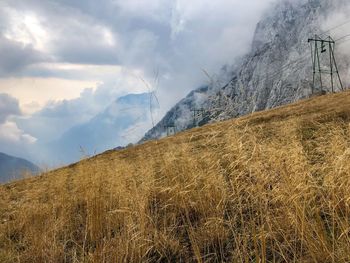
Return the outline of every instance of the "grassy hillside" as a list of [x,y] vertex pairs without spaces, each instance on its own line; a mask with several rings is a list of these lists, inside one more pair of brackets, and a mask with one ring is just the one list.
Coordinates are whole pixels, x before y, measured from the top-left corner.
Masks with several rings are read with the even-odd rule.
[[350,262],[350,91],[315,98],[284,107],[233,120],[194,129],[163,140],[150,142],[121,151],[111,151],[38,177],[0,186],[0,262],[206,262]]

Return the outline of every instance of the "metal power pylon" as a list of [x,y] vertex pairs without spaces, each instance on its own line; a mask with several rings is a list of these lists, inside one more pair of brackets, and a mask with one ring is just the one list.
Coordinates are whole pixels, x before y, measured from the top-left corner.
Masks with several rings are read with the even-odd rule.
[[199,122],[204,119],[205,110],[203,108],[197,109],[195,108],[191,110],[193,114],[193,127],[197,127]]
[[343,90],[343,85],[339,73],[334,53],[335,41],[329,36],[323,39],[321,36],[315,35],[314,38],[309,38],[308,42],[311,46],[312,59],[313,71],[313,80],[312,93],[315,92],[317,80],[316,79],[318,74],[319,79],[320,89],[322,92],[324,87],[324,82],[323,75],[330,75],[330,87],[332,92],[335,92],[335,81],[334,76],[336,73],[341,90]]
[[165,130],[166,130],[167,136],[175,135],[177,130],[176,131],[176,126],[173,124],[168,125],[164,126]]

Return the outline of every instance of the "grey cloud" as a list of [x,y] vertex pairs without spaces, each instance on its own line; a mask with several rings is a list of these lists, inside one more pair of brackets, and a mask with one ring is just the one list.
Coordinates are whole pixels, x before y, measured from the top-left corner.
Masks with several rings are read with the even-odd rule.
[[26,67],[37,62],[44,61],[43,55],[36,51],[30,46],[24,46],[20,43],[13,41],[7,39],[0,36],[0,52],[1,56],[0,63],[0,76],[7,76],[20,75]]
[[[20,74],[31,74],[30,70],[23,73],[22,70],[25,66],[36,62],[47,61],[52,61],[85,64],[118,64],[118,47],[113,46],[105,43],[104,34],[104,30],[109,30],[110,26],[103,23],[102,17],[96,17],[91,14],[85,13],[82,5],[80,9],[65,4],[61,1],[42,1],[31,0],[27,1],[10,1],[0,4],[0,12],[1,16],[0,21],[4,20],[0,27],[1,52],[8,52],[8,57],[5,64],[9,67],[3,69],[3,75],[15,73]],[[39,18],[40,24],[46,31],[49,41],[45,47],[45,52],[48,57],[43,57],[42,52],[29,45],[25,46],[21,43],[11,41],[5,37],[7,31],[14,26],[11,17],[15,14],[20,18],[26,14],[33,15]],[[22,64],[19,58],[23,58]],[[114,32],[110,32],[112,37]],[[100,5],[95,4],[96,7]]]
[[3,93],[1,94],[0,95],[0,124],[4,123],[8,118],[9,116],[14,115],[20,115],[21,113],[19,106],[18,100],[15,98],[7,94]]
[[72,63],[86,64],[103,65],[116,65],[120,64],[119,57],[115,50],[101,46],[85,45],[85,42],[79,42],[74,45],[72,43],[60,44],[56,51],[57,57],[57,61],[61,62]]
[[1,2],[0,5],[0,52],[1,56],[0,63],[0,77],[13,76],[22,74],[25,68],[29,65],[34,64],[41,61],[47,60],[44,55],[37,51],[30,45],[25,45],[21,43],[11,40],[5,37],[7,31],[11,25],[10,20],[10,16],[8,10],[9,5],[5,2]]
[[[7,1],[9,6],[25,11],[29,10],[41,16],[43,21],[53,37],[50,50],[52,56],[61,62],[65,62],[85,64],[115,64],[144,69],[151,79],[155,67],[165,74],[180,75],[186,73],[189,78],[195,78],[198,85],[200,76],[203,82],[203,76],[193,72],[203,67],[212,72],[235,57],[243,54],[248,48],[252,32],[260,14],[269,1],[254,1],[254,4],[241,4],[241,1],[226,1],[222,0],[206,8],[207,3],[195,0],[188,3],[181,0],[173,1],[161,1],[157,0],[141,1],[137,0],[123,1],[116,0],[95,2],[91,0],[83,1],[49,1],[45,2],[36,0],[20,1]],[[102,42],[101,27],[106,27],[116,39],[116,46],[109,46]],[[193,88],[188,86],[180,89],[186,92]],[[247,32],[236,37],[237,32]],[[197,9],[201,12],[192,11]],[[192,68],[192,72],[187,69]]]

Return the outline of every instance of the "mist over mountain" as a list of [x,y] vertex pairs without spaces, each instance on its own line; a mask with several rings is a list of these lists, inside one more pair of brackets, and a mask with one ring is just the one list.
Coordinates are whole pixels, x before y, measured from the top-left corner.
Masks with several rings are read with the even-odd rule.
[[[159,138],[165,135],[164,127],[170,124],[176,126],[177,132],[194,126],[194,121],[201,125],[207,123],[236,117],[293,102],[309,96],[312,91],[312,66],[310,50],[308,39],[316,34],[324,32],[324,23],[332,24],[332,17],[347,12],[349,5],[345,0],[328,0],[290,1],[286,0],[277,2],[272,9],[268,11],[257,25],[251,47],[251,51],[236,64],[225,66],[217,77],[211,78],[209,84],[193,91],[185,98],[175,105],[155,127],[147,132],[143,140]],[[346,76],[349,68],[347,55],[340,48],[336,53],[341,76]],[[325,82],[323,87],[316,86],[316,92],[321,90],[330,91],[330,83]],[[193,119],[193,109],[203,109],[204,113]],[[336,82],[336,90],[340,91],[340,85]],[[324,36],[329,34],[334,32],[325,32]],[[349,82],[344,78],[345,85]],[[342,32],[336,32],[339,36]],[[321,58],[321,61],[329,58]]]
[[24,159],[11,156],[0,152],[0,183],[5,183],[14,180],[23,178],[26,172],[27,173],[32,174],[36,174],[40,172],[40,168],[35,165],[32,163]]
[[51,143],[49,148],[50,154],[63,163],[67,163],[77,161],[83,157],[93,155],[118,146],[124,146],[130,143],[135,143],[142,135],[144,131],[152,126],[151,117],[157,114],[157,104],[151,93],[143,93],[141,94],[129,94],[119,98],[105,108],[106,109],[88,121],[82,124],[74,126],[67,131],[57,140]]

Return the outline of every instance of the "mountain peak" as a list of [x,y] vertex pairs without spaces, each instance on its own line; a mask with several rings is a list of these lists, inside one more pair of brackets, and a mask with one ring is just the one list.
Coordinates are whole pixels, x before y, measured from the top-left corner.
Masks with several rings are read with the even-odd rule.
[[[168,123],[175,123],[177,130],[182,130],[192,127],[193,117],[191,110],[195,107],[203,108],[206,112],[199,123],[203,124],[231,118],[293,102],[309,96],[312,91],[312,67],[310,51],[310,47],[307,41],[309,37],[322,32],[321,26],[325,19],[333,14],[334,10],[339,9],[346,3],[342,0],[333,1],[329,0],[292,0],[283,0],[278,2],[265,14],[256,27],[251,50],[238,64],[234,66],[235,70],[222,79],[231,79],[225,86],[218,81],[209,85],[206,90],[198,89],[192,92],[172,108],[165,116],[158,125],[146,133],[144,140],[164,137],[164,127]],[[316,92],[325,88],[330,91],[330,86],[316,88]],[[342,73],[342,66],[340,62],[339,67]]]

